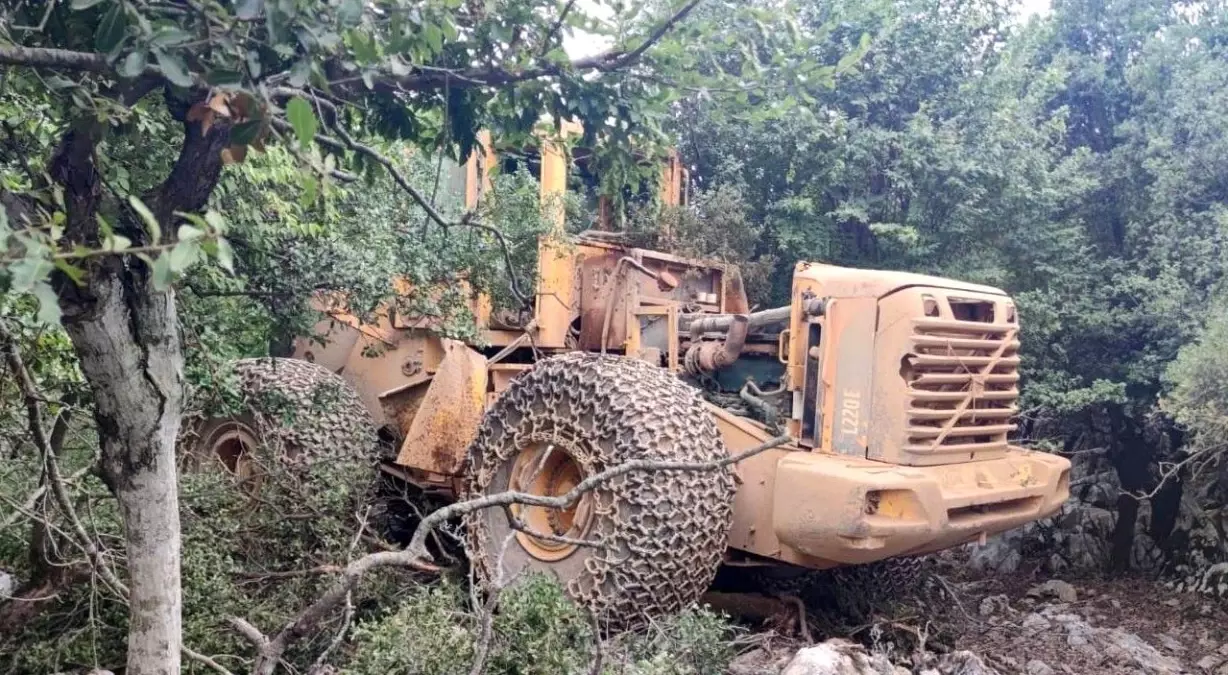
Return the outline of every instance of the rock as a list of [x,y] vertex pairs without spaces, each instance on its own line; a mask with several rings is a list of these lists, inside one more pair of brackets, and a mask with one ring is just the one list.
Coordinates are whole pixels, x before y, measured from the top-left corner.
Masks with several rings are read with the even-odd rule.
[[1023,619],[1021,626],[1031,634],[1036,634],[1050,628],[1051,624],[1049,620],[1039,614],[1032,613]]
[[1055,671],[1047,664],[1041,661],[1033,659],[1027,662],[1025,669],[1026,675],[1055,675]]
[[738,656],[731,661],[727,669],[728,675],[764,675],[768,673],[780,673],[790,661],[793,655],[792,650],[773,650],[758,648]]
[[976,655],[968,651],[955,651],[942,656],[937,665],[939,673],[943,675],[1001,675],[997,670],[987,665]]
[[895,675],[896,669],[886,658],[878,654],[871,656],[861,646],[842,639],[831,639],[817,645],[799,650],[780,675]]
[[1009,598],[1003,594],[988,596],[982,599],[979,605],[978,610],[979,614],[985,617],[1004,612],[1010,609],[1009,602]]
[[1039,627],[1050,627],[1064,635],[1067,645],[1114,668],[1114,672],[1127,672],[1140,671],[1149,675],[1176,675],[1183,672],[1179,660],[1162,653],[1137,635],[1118,628],[1107,629],[1094,627],[1077,615],[1061,612],[1051,605],[1024,619],[1023,628],[1034,630]]
[[1228,563],[1217,563],[1207,568],[1203,573],[1194,588],[1196,592],[1220,598],[1228,597]]
[[984,545],[972,544],[970,555],[967,563],[970,568],[979,573],[986,574],[992,573],[1001,574],[1009,574],[1017,571],[1022,561],[1022,546],[1025,534],[1022,529],[1008,531],[987,539]]
[[1217,655],[1208,655],[1199,660],[1196,665],[1199,669],[1206,672],[1210,672],[1223,662],[1223,658]]
[[11,574],[4,570],[0,570],[0,597],[7,598],[12,596],[17,586],[16,580]]
[[1071,457],[1071,487],[1072,499],[1090,505],[1103,508],[1115,508],[1121,489],[1120,481],[1111,460],[1107,456],[1107,451],[1098,449],[1079,453]]
[[1155,637],[1161,644],[1163,646],[1171,652],[1178,654],[1184,653],[1186,650],[1185,646],[1170,635],[1163,634],[1159,634]]
[[1049,597],[1057,597],[1061,602],[1069,603],[1077,601],[1077,591],[1072,585],[1064,581],[1057,579],[1050,579],[1044,583],[1034,587],[1027,592],[1028,596],[1040,598]]
[[1176,607],[1180,605],[1180,600],[1173,598],[1174,599],[1165,600],[1162,604],[1169,607]]
[[1133,665],[1152,675],[1175,675],[1184,671],[1177,660],[1162,654],[1135,634],[1116,628],[1102,632],[1103,652],[1112,660],[1125,665]]

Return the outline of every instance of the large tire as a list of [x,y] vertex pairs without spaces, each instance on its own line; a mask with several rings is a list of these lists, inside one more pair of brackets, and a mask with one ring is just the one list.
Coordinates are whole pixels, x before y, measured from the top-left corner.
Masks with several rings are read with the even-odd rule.
[[296,359],[260,358],[236,361],[232,366],[239,379],[240,409],[229,415],[197,415],[186,419],[180,443],[181,453],[190,466],[217,459],[229,470],[247,479],[256,475],[250,461],[257,446],[273,449],[273,459],[285,467],[303,467],[322,460],[375,458],[377,438],[372,417],[348,383],[322,366]]
[[[573,599],[594,612],[609,627],[629,628],[657,616],[675,613],[694,603],[710,586],[726,548],[735,488],[732,470],[724,468],[712,471],[635,471],[606,482],[566,513],[534,506],[514,511],[534,531],[593,542],[600,546],[567,545],[567,540],[544,540],[514,530],[505,509],[491,508],[471,514],[466,523],[469,554],[480,582],[501,586],[527,570],[557,576]],[[468,455],[466,497],[495,494],[513,487],[546,495],[561,495],[582,479],[635,458],[706,463],[728,456],[722,437],[697,392],[662,369],[635,359],[575,352],[543,360],[513,382],[484,417]]]

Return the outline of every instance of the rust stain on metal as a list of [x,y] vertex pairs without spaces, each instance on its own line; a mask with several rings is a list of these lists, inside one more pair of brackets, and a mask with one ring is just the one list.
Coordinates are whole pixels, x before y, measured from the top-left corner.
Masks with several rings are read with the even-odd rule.
[[436,473],[450,475],[455,474],[463,462],[465,451],[472,440],[485,408],[487,379],[485,358],[461,342],[445,341],[445,355],[420,404],[403,442],[397,460],[398,464]]

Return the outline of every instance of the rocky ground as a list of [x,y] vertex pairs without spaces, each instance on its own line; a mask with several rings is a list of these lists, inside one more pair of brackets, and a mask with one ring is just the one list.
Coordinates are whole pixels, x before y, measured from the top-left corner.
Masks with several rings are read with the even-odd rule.
[[1201,594],[1181,591],[1168,584],[1141,577],[1128,577],[1110,580],[1091,575],[1058,577],[1024,567],[1011,574],[978,574],[968,566],[966,553],[947,556],[933,565],[922,593],[893,607],[877,610],[860,625],[832,623],[821,607],[811,607],[812,645],[777,635],[741,655],[730,670],[733,675],[1153,675],[1199,674],[1228,675],[1228,602]]
[[1191,674],[1228,675],[1228,463],[1198,481],[1188,483],[1165,517],[1158,516],[1147,500],[1140,504],[1130,554],[1131,576],[1108,578],[1103,571],[1110,567],[1110,547],[1122,491],[1115,471],[1102,453],[1087,451],[1073,456],[1072,497],[1055,516],[991,538],[987,544],[946,552],[934,557],[923,582],[893,605],[850,620],[822,604],[809,607],[810,640],[800,644],[773,633],[735,662],[732,674],[837,675],[1150,675]]

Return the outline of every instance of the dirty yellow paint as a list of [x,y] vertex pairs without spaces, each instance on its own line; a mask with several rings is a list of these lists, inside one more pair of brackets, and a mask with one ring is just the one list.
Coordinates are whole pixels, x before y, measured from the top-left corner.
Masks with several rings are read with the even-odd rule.
[[401,446],[397,461],[400,465],[434,473],[452,475],[462,466],[465,452],[472,441],[485,409],[487,381],[486,358],[460,342],[449,340],[445,342],[445,354]]

